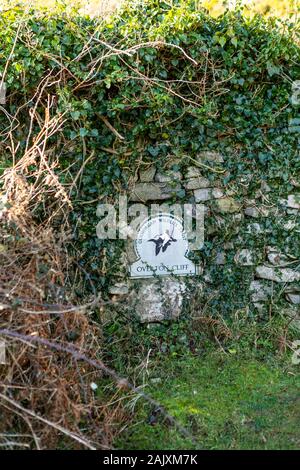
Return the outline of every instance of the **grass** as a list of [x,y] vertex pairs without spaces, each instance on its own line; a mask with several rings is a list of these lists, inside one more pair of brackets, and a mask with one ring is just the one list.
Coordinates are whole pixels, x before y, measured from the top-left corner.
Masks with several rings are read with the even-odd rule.
[[200,449],[298,449],[300,444],[300,382],[296,366],[277,364],[272,361],[268,362],[211,352],[204,358],[194,357],[189,355],[179,360],[167,359],[158,369],[151,372],[154,383],[150,380],[146,391],[158,401],[189,430],[194,437],[196,444],[184,437],[157,417],[153,417],[148,407],[140,403],[135,421],[121,436],[115,444],[117,448],[128,449]]

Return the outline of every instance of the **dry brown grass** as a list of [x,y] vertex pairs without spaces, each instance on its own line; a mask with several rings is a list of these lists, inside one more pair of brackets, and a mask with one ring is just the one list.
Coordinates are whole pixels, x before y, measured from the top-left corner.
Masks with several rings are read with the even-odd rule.
[[[75,307],[68,297],[64,273],[68,262],[65,249],[68,238],[67,216],[71,205],[65,190],[60,184],[54,171],[55,165],[47,155],[47,145],[49,137],[58,131],[63,122],[63,118],[50,119],[50,108],[48,103],[40,132],[34,138],[22,158],[4,174],[4,188],[9,207],[1,213],[0,296],[0,308],[1,328],[6,333],[7,364],[0,367],[0,407],[1,411],[0,434],[0,445],[9,448],[56,448],[62,444],[68,447],[109,448],[116,433],[116,423],[125,419],[121,400],[114,408],[98,400],[90,384],[101,379],[103,373],[85,361],[76,359],[76,354],[84,355],[90,359],[99,360],[102,350],[100,325],[93,322],[90,315],[93,307],[97,307],[101,301],[96,299],[88,306]],[[42,206],[47,207],[39,224],[33,214]],[[53,225],[58,216],[61,222],[59,230]],[[46,342],[59,346],[47,347]],[[35,344],[30,339],[40,339]]]

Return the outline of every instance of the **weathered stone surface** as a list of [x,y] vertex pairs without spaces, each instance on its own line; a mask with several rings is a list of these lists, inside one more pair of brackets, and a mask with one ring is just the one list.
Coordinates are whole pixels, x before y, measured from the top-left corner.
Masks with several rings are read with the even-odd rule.
[[156,279],[144,281],[140,281],[140,286],[138,292],[135,292],[133,300],[133,306],[137,315],[140,317],[141,322],[152,322],[175,318],[179,316],[181,311],[184,295],[186,290],[186,286],[184,282],[180,280],[174,280],[167,278],[158,280]]
[[268,267],[263,265],[256,268],[256,276],[260,278],[269,280],[280,283],[286,283],[298,281],[300,280],[300,272],[295,271],[289,268],[280,269],[272,267]]
[[216,210],[221,213],[232,213],[237,212],[240,210],[240,206],[237,202],[236,200],[231,197],[224,197],[226,198],[219,199],[215,201],[216,206]]
[[131,264],[137,261],[138,257],[135,250],[134,246],[134,242],[135,241],[131,240],[127,242],[126,246],[126,250],[127,264]]
[[230,250],[234,249],[234,243],[232,242],[225,242],[223,245],[224,249],[226,250]]
[[252,281],[250,285],[250,289],[251,297],[252,302],[259,302],[266,301],[271,297],[272,293],[272,287],[260,281]]
[[294,187],[300,188],[300,183],[299,179],[293,178],[292,179],[291,177],[290,182]]
[[210,182],[207,178],[203,177],[195,177],[197,178],[192,178],[186,181],[183,185],[187,190],[195,190],[209,187],[211,183]]
[[256,234],[264,233],[264,229],[262,227],[259,223],[252,223],[254,224],[249,224],[247,225],[247,229],[246,231],[247,233]]
[[194,178],[202,176],[200,167],[192,166],[190,167],[188,167],[185,175],[184,175],[186,179]]
[[300,194],[293,194],[288,196],[287,205],[287,207],[294,209],[300,209]]
[[204,160],[210,162],[218,163],[222,163],[224,162],[224,158],[223,157],[220,153],[213,151],[202,151],[196,157],[198,161],[202,161]]
[[240,213],[235,213],[234,215],[233,213],[232,219],[233,223],[238,227],[238,224],[242,221],[243,217],[244,216]]
[[287,208],[286,211],[287,215],[291,215],[296,216],[298,215],[298,211],[300,210],[297,209]]
[[125,283],[116,283],[115,285],[110,287],[109,289],[109,293],[113,295],[124,296],[122,295],[127,295],[129,291],[129,288],[127,284]]
[[221,251],[217,253],[215,260],[215,264],[218,265],[225,265],[226,261],[226,253],[223,251]]
[[238,264],[244,266],[251,266],[255,264],[254,255],[254,254],[251,250],[247,249],[240,249],[236,254],[234,258],[236,264]]
[[204,188],[202,189],[194,190],[194,195],[196,203],[197,202],[203,202],[223,197],[223,191],[218,188]]
[[260,216],[258,209],[255,207],[254,207],[249,206],[245,208],[244,213],[245,215],[250,217],[257,218]]
[[261,190],[263,193],[267,193],[271,192],[271,189],[269,185],[264,181],[262,181],[261,184]]
[[153,166],[145,170],[140,170],[139,175],[141,183],[142,182],[150,182],[154,180],[154,177],[156,172],[156,168]]
[[204,273],[203,278],[203,280],[206,282],[204,283],[213,284],[213,282],[214,282],[212,277],[210,273]]
[[130,201],[137,202],[145,202],[151,200],[164,200],[168,199],[180,189],[180,185],[173,186],[173,185],[166,183],[160,183],[157,182],[153,183],[136,183],[133,187],[130,194]]
[[161,172],[156,173],[155,177],[155,181],[162,183],[173,181],[179,181],[182,179],[182,175],[181,172],[168,170],[166,173],[159,173]]
[[293,293],[287,293],[286,296],[287,300],[291,303],[297,305],[299,305],[300,303],[300,292],[299,294]]
[[283,266],[287,264],[290,260],[288,257],[284,255],[274,247],[267,247],[267,258],[270,263],[274,266]]
[[284,230],[289,231],[290,231],[294,230],[297,226],[298,225],[295,221],[289,220],[288,222],[283,225]]

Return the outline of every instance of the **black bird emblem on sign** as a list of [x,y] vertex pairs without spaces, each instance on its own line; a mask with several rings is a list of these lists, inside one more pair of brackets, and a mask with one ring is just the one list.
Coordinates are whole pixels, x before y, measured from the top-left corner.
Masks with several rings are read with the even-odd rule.
[[161,252],[159,251],[165,252],[172,242],[176,242],[177,240],[170,235],[168,230],[167,230],[162,234],[158,235],[153,238],[148,240],[155,243],[155,254],[156,256]]

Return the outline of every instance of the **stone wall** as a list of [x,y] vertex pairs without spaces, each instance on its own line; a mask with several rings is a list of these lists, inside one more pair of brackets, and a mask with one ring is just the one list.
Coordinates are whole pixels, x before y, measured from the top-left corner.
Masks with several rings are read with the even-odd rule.
[[[280,309],[288,315],[298,314],[300,307],[300,279],[299,260],[293,252],[285,251],[284,238],[294,231],[300,232],[299,221],[300,203],[299,182],[291,181],[292,192],[285,198],[274,198],[274,191],[268,182],[259,176],[248,175],[242,176],[229,185],[223,184],[228,172],[222,169],[224,158],[219,152],[203,151],[195,158],[178,159],[170,158],[163,168],[157,168],[153,163],[140,170],[129,190],[129,198],[130,202],[155,203],[170,203],[178,202],[201,203],[205,205],[205,239],[211,249],[208,257],[203,250],[199,250],[200,275],[193,279],[192,285],[190,279],[176,277],[133,281],[124,274],[124,279],[111,286],[110,293],[117,299],[125,298],[142,321],[154,321],[178,317],[185,301],[198,290],[203,292],[203,304],[208,301],[211,295],[220,295],[220,301],[228,289],[243,297],[239,305],[248,312],[259,315],[269,311],[271,305],[280,305]],[[283,244],[279,246],[274,245],[274,231],[279,226],[282,231]],[[122,261],[127,265],[134,260],[134,254],[129,242],[127,249],[127,257]],[[229,273],[235,273],[232,280]]]

